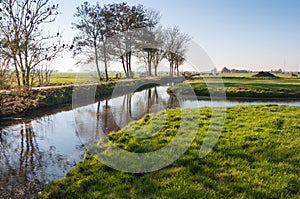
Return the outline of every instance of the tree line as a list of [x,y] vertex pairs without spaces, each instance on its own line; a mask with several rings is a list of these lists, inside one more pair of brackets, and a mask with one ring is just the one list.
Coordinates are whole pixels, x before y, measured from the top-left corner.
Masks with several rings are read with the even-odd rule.
[[[178,27],[176,26],[165,29],[159,25],[161,14],[157,10],[146,8],[142,5],[129,5],[125,2],[102,5],[100,3],[92,4],[85,2],[81,5],[77,7],[74,17],[73,28],[77,30],[77,35],[73,40],[72,44],[67,44],[63,43],[60,31],[52,35],[43,31],[43,27],[48,24],[54,22],[59,12],[59,4],[51,4],[50,0],[6,0],[0,2],[0,83],[6,81],[8,71],[13,70],[13,75],[16,79],[18,86],[30,87],[36,81],[42,84],[44,79],[49,80],[49,70],[47,70],[46,78],[44,69],[48,68],[49,62],[62,53],[68,51],[72,51],[74,58],[79,59],[78,64],[90,63],[95,64],[97,71],[99,80],[108,80],[108,68],[111,62],[120,62],[122,66],[124,73],[127,78],[133,77],[133,59],[136,59],[145,64],[148,76],[157,75],[159,63],[164,59],[169,62],[170,70],[169,72],[170,76],[179,75],[179,66],[183,64],[188,42],[190,38],[187,34],[181,33]],[[101,63],[104,63],[104,79],[101,73]]]
[[99,78],[102,81],[99,65],[99,61],[104,62],[105,79],[107,82],[108,78],[107,69],[110,61],[117,61],[121,63],[126,77],[133,77],[132,64],[132,57],[134,56],[147,65],[147,72],[149,76],[157,75],[157,69],[160,62],[164,59],[168,60],[170,67],[169,73],[172,77],[175,73],[179,74],[179,67],[184,61],[184,55],[187,49],[187,44],[190,39],[188,35],[180,32],[177,26],[165,29],[159,26],[159,21],[161,17],[160,13],[155,10],[146,8],[142,5],[135,5],[131,6],[124,2],[120,3],[107,4],[102,6],[98,3],[92,5],[85,1],[81,6],[77,7],[77,11],[74,16],[78,20],[72,25],[79,31],[78,36],[74,38],[74,56],[86,57],[80,61],[88,63],[95,62]]

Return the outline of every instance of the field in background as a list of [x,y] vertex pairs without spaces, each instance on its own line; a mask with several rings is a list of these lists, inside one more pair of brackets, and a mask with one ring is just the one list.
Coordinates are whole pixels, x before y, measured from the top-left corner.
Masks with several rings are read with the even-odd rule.
[[[51,75],[50,84],[51,85],[65,85],[77,83],[98,83],[98,76],[96,72],[94,73],[54,73]],[[109,73],[109,80],[111,81],[120,79],[124,79],[125,77],[124,73],[120,73],[118,75],[118,79],[117,77],[117,73]],[[143,74],[137,74],[137,72],[134,76],[134,78],[150,78]],[[164,77],[169,76],[165,73],[161,73],[160,72],[159,77]]]
[[[278,78],[262,78],[252,77],[253,74],[222,74],[222,79],[227,97],[261,98],[270,98],[293,99],[300,99],[300,78],[291,77],[289,74],[280,74]],[[176,93],[186,94],[186,88],[185,84],[190,84],[194,90],[197,96],[210,96],[207,86],[205,81],[212,83],[218,83],[219,81],[210,76],[204,77],[194,77],[186,81],[182,84],[177,85],[168,90],[171,92]]]
[[53,73],[51,76],[50,81],[50,85],[65,85],[77,83],[96,83],[98,82],[98,78],[97,73]]
[[[51,74],[50,83],[46,84],[45,82],[43,85],[38,85],[37,81],[36,77],[33,86],[47,86],[64,85],[68,85],[78,83],[98,83],[98,76],[96,72],[92,73],[53,73]],[[246,78],[252,78],[252,76],[256,73],[223,73],[219,75],[225,80],[225,79],[230,78],[225,82],[231,81],[229,79],[233,78],[235,82],[239,77],[241,81],[246,81],[250,80]],[[124,73],[119,73],[117,79],[117,74],[115,73],[109,73],[109,79],[110,81],[120,79],[124,79],[125,77]],[[293,81],[300,79],[300,76],[295,78],[296,77],[291,77],[291,74],[275,74],[276,76]],[[15,78],[13,76],[8,83],[13,88],[17,87],[17,83]],[[143,74],[135,73],[134,78],[150,78],[145,74]],[[168,75],[166,72],[162,73],[162,72],[157,75],[160,77],[167,77]],[[282,80],[278,81],[277,79],[276,81],[272,82],[276,84],[281,82]],[[207,74],[208,75],[203,75],[203,77],[212,77]]]
[[[221,77],[247,77],[249,78],[258,73],[223,73],[222,72]],[[296,79],[295,77],[291,77],[291,74],[287,73],[288,74],[273,74],[276,76],[280,78]],[[297,78],[300,78],[300,74],[299,77]]]

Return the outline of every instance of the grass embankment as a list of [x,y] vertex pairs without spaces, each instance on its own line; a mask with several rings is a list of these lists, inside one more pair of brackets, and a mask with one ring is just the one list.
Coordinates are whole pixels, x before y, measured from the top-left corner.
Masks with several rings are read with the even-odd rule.
[[[199,120],[192,120],[200,125],[195,139],[187,151],[171,165],[155,172],[140,174],[131,174],[114,170],[102,164],[89,154],[85,154],[84,160],[75,166],[65,177],[50,184],[42,195],[35,197],[40,198],[240,198],[300,198],[300,180],[299,176],[300,170],[300,107],[295,107],[267,105],[259,106],[239,106],[227,108],[227,115],[220,139],[212,152],[202,159],[199,158],[199,151],[210,122],[211,114],[211,109],[207,108],[182,110],[178,109],[167,110],[167,115],[162,112],[144,116],[141,120],[132,122],[122,130],[109,134],[109,139],[123,149],[134,152],[146,152],[156,150],[166,145],[171,141],[180,125],[181,115],[189,116],[200,111]],[[125,133],[133,130],[137,133],[148,132],[153,131],[153,138],[145,139],[132,137]],[[166,115],[162,129],[157,129],[157,124],[161,124],[162,115]],[[184,128],[189,129],[188,123]]]
[[[243,77],[230,77],[226,76],[222,78],[227,98],[269,98],[296,99],[300,99],[300,79],[296,78],[279,78],[275,79],[271,78],[265,78]],[[200,77],[185,81],[186,84],[190,84],[194,91],[197,96],[210,96],[206,83],[204,79]],[[186,88],[183,84],[179,84],[167,90],[171,93],[178,93],[185,94]],[[207,76],[206,81],[212,84],[219,83],[219,80],[215,80]]]
[[[24,116],[30,112],[35,111],[35,110],[48,107],[48,108],[66,104],[70,104],[72,101],[72,95],[74,86],[66,86],[64,87],[50,88],[46,88],[34,90],[25,90],[21,89],[15,90],[5,93],[0,93],[0,117],[16,117],[14,116],[20,117]],[[114,88],[114,82],[109,84],[101,84],[97,86],[96,97],[102,97],[109,96]],[[89,88],[87,85],[87,89]]]
[[[72,103],[73,85],[66,86],[50,87],[45,87],[40,89],[28,90],[17,89],[6,92],[0,92],[0,119],[6,117],[22,117],[30,112],[35,111],[39,109],[44,108],[56,107],[62,105],[69,105]],[[116,95],[121,95],[125,94],[129,92],[138,91],[143,89],[152,87],[156,85],[162,85],[173,79],[163,78],[153,78],[151,79],[142,79],[120,80],[118,92]],[[96,85],[84,85],[80,86],[81,91],[93,89],[92,90],[95,94],[96,99],[110,98],[118,81],[104,82],[106,83],[97,84],[97,89],[94,91]],[[120,88],[122,85],[124,89]],[[133,90],[130,88],[136,88]]]

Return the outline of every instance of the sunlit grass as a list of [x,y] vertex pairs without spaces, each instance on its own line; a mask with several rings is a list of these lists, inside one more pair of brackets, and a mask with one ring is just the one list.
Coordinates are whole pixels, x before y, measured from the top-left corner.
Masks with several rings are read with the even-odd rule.
[[[211,114],[211,109],[207,108],[182,110],[178,109],[167,110],[167,114],[163,128],[156,129],[152,138],[143,140],[129,136],[124,132],[134,130],[141,132],[156,128],[158,120],[164,112],[147,115],[140,120],[132,123],[120,131],[109,135],[110,140],[120,147],[133,152],[144,152],[158,149],[169,143],[175,135],[180,123],[181,114],[192,115],[200,111],[198,124],[199,129],[195,139],[185,154],[171,165],[155,172],[140,174],[133,174],[116,171],[102,164],[89,154],[85,155],[83,162],[79,163],[63,179],[53,182],[39,198],[300,198],[300,180],[299,176],[300,170],[300,107],[264,105],[259,106],[239,106],[227,108],[227,115],[220,139],[212,152],[201,160],[198,155],[205,134],[209,126]],[[189,129],[188,125],[184,128]],[[139,128],[135,128],[138,124]]]
[[[98,76],[99,75],[95,72],[96,73],[53,73],[51,76],[50,81],[50,85],[61,85],[78,84],[82,84],[87,83],[85,84],[92,83],[99,83]],[[109,73],[109,79],[111,80],[116,79],[116,74],[114,73]]]

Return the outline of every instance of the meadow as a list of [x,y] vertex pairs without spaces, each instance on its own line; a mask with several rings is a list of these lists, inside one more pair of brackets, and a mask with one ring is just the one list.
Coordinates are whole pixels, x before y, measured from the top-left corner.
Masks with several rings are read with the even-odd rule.
[[[287,75],[282,75],[277,78],[259,78],[251,77],[252,74],[222,74],[222,81],[224,85],[224,90],[226,93],[227,98],[263,98],[268,99],[272,98],[289,99],[300,99],[300,78],[292,78]],[[184,84],[190,84],[194,91],[197,96],[209,96],[210,94],[207,85],[208,82],[213,85],[214,84],[219,85],[220,81],[215,79],[212,77],[195,77],[188,80],[183,84],[179,84],[169,89],[169,93],[176,93],[185,94],[186,90]],[[218,92],[222,87],[218,87],[214,92]]]
[[[99,83],[97,73],[53,73],[51,76],[50,81],[50,85],[65,85],[81,83]],[[109,81],[117,81],[120,79],[126,79],[124,74],[122,73],[119,73],[117,79],[117,74],[112,72],[108,73]],[[135,74],[134,77],[134,79],[149,79],[149,77],[145,75],[139,74]],[[169,77],[165,74],[160,72],[159,77],[152,77],[155,78]]]
[[[300,107],[295,107],[271,105],[260,105],[256,106],[238,106],[228,108],[224,126],[220,137],[212,152],[203,158],[199,158],[199,151],[210,122],[212,109],[206,107],[198,109],[172,109],[150,115],[146,115],[141,119],[133,122],[123,129],[108,135],[111,142],[122,148],[132,152],[147,152],[159,149],[168,144],[175,136],[180,126],[181,115],[191,117],[188,123],[183,125],[183,129],[189,129],[193,125],[198,125],[199,129],[194,140],[187,151],[177,160],[172,164],[160,170],[148,173],[134,174],[118,171],[104,165],[87,152],[82,162],[78,163],[64,178],[51,183],[41,195],[34,196],[37,198],[240,198],[300,198],[300,180],[299,176],[300,170]],[[137,134],[149,131],[151,129],[153,137],[146,139],[133,137],[125,133],[134,130]],[[166,115],[163,128],[157,128],[157,124],[162,122],[161,116]],[[191,118],[194,114],[199,115],[199,119]]]
[[[78,83],[99,83],[97,73],[53,73],[51,76],[50,81],[50,85],[68,85]],[[110,79],[115,79],[115,75],[116,76],[114,73],[110,73],[109,76]]]

